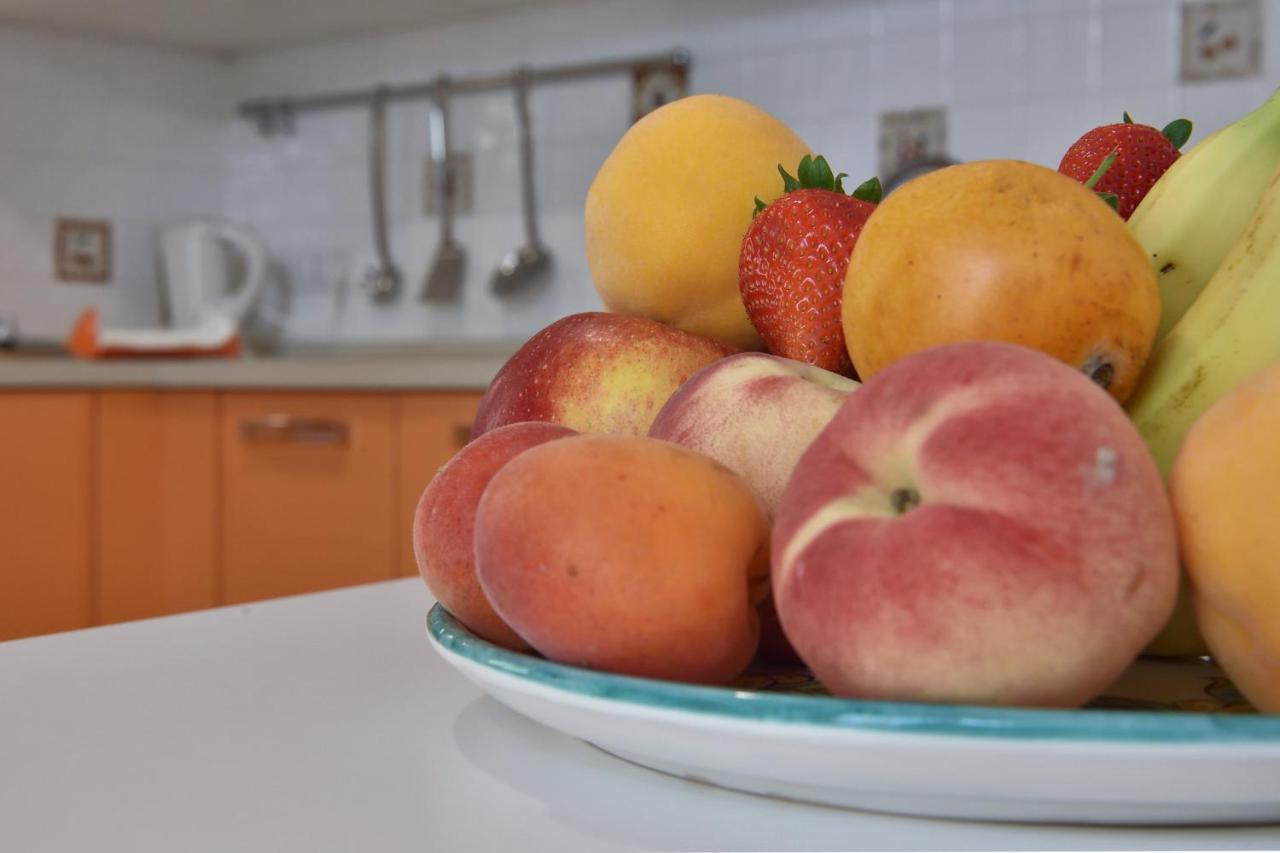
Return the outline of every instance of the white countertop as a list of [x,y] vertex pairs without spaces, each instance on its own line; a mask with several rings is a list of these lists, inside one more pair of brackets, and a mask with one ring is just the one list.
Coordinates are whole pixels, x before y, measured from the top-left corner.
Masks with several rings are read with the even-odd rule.
[[27,853],[186,851],[498,851],[938,849],[1251,849],[1280,847],[1280,827],[1151,829],[1000,825],[902,818],[811,806],[724,791],[633,766],[523,718],[486,696],[450,668],[428,647],[423,623],[431,600],[420,580],[408,579],[338,591],[0,644],[0,848]]
[[0,389],[92,389],[103,388],[315,390],[324,389],[379,390],[483,389],[522,342],[502,340],[379,347],[349,347],[330,349],[301,350],[274,357],[246,357],[234,359],[109,359],[89,361],[64,356],[0,355]]

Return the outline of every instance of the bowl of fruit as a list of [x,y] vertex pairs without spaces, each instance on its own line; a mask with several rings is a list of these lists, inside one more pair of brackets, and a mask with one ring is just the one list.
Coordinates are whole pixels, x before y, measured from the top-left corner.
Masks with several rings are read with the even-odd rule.
[[874,178],[853,188],[779,120],[735,98],[704,94],[670,103],[634,124],[601,167],[586,198],[588,267],[606,310],[566,316],[536,334],[500,369],[479,405],[470,441],[428,483],[414,515],[413,544],[420,572],[438,602],[427,619],[430,642],[450,664],[512,709],[639,765],[744,791],[852,807],[945,817],[1116,823],[1262,822],[1280,819],[1280,447],[1280,95],[1180,154],[1192,129],[1181,119],[1160,130],[1126,120],[1084,134],[1055,169],[1008,159],[955,164],[920,175],[884,197]]

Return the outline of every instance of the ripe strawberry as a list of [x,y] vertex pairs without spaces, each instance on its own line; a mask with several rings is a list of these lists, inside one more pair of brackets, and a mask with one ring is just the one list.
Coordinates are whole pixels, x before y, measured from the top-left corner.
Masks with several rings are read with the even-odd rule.
[[739,259],[739,287],[749,317],[772,354],[802,361],[852,377],[855,373],[845,344],[841,319],[841,304],[845,275],[856,240],[882,194],[880,182],[874,177],[846,196],[841,182],[846,174],[834,175],[823,156],[804,157],[794,178],[779,166],[785,190],[783,195],[766,206],[758,197],[756,215],[744,238]]
[[[1159,131],[1151,126],[1134,123],[1126,112],[1123,123],[1101,126],[1086,133],[1068,149],[1058,168],[1059,172],[1084,183],[1098,192],[1111,204],[1114,195],[1114,206],[1123,219],[1127,220],[1150,189],[1180,155],[1179,150],[1191,134],[1192,126],[1190,120],[1178,119]],[[1106,161],[1112,154],[1116,155],[1108,168]]]

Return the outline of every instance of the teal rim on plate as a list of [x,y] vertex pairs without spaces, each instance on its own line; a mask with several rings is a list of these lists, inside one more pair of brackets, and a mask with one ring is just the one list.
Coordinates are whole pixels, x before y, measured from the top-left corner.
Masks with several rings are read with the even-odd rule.
[[861,700],[763,692],[686,684],[613,674],[556,663],[533,655],[510,651],[475,636],[437,602],[427,618],[429,636],[443,648],[481,666],[536,684],[575,694],[660,709],[719,716],[741,721],[828,726],[833,728],[911,734],[994,737],[1017,740],[1042,739],[1079,742],[1114,741],[1157,745],[1230,743],[1280,746],[1280,715],[1248,715],[1153,711],[1027,709]]

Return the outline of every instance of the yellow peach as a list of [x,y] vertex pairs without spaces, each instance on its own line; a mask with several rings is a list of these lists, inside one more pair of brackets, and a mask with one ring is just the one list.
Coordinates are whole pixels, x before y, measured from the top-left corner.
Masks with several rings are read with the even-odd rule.
[[759,348],[760,340],[745,311],[739,291],[738,264],[741,241],[751,221],[756,196],[768,202],[782,193],[778,165],[794,166],[809,150],[803,140],[779,120],[747,102],[720,95],[706,94],[679,99],[647,115],[628,130],[600,168],[588,192],[585,210],[586,252],[592,278],[605,306],[611,311],[650,318],[745,349]]
[[1144,251],[1115,212],[1077,182],[1048,168],[1014,160],[989,160],[953,166],[916,178],[888,196],[867,221],[851,256],[842,302],[843,326],[853,364],[864,380],[906,355],[938,345],[968,341],[1006,341],[1039,350],[1083,371],[1121,402],[1130,394],[1149,354],[1160,318],[1159,288]]
[[1184,440],[1170,476],[1170,489],[1178,525],[1183,561],[1189,576],[1198,624],[1212,653],[1239,688],[1260,711],[1280,714],[1280,524],[1280,493],[1276,490],[1280,469],[1280,362],[1251,376],[1202,415]]

